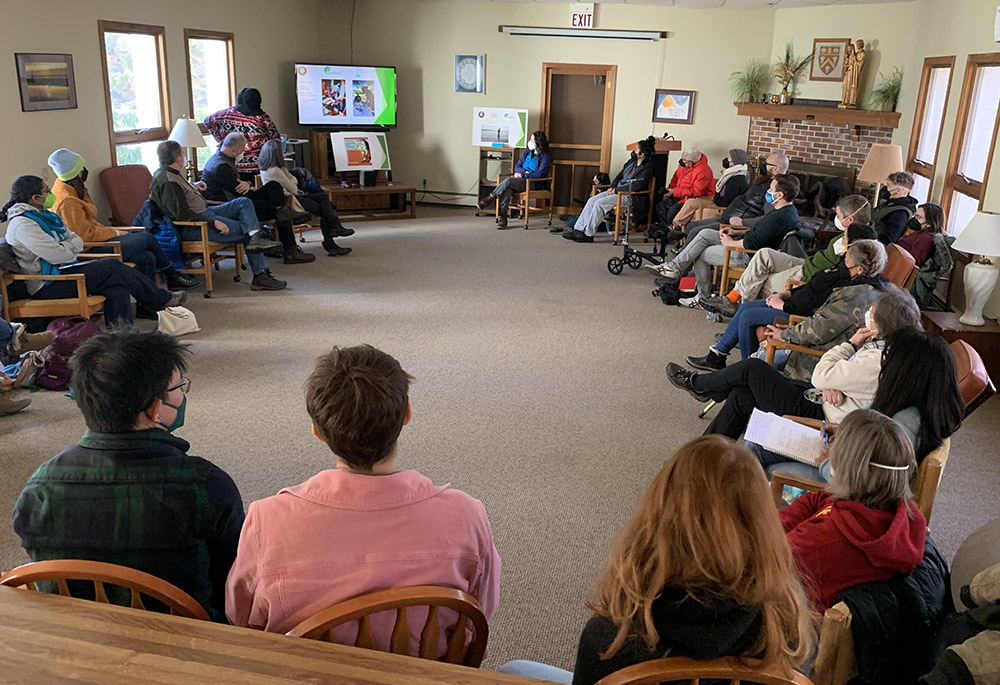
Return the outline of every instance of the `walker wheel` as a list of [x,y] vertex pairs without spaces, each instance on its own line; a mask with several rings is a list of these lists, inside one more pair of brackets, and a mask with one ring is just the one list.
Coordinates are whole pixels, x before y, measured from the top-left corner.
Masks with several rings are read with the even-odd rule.
[[233,281],[236,282],[240,282],[241,280],[241,275],[239,274],[237,274],[233,276]]
[[607,267],[609,271],[612,275],[617,275],[621,274],[623,270],[624,264],[623,260],[617,257],[612,257],[607,263]]
[[552,222],[550,219],[547,224],[549,226],[553,225],[552,224]]
[[300,234],[300,242],[305,243],[306,241],[306,240],[303,235]]
[[204,298],[209,299],[213,296],[212,295],[211,291],[206,291],[203,295]]
[[649,242],[649,238],[645,238],[644,236],[643,241],[644,243],[648,243]]
[[642,258],[637,253],[633,253],[628,255],[626,259],[626,263],[631,269],[636,270],[640,269],[642,266]]

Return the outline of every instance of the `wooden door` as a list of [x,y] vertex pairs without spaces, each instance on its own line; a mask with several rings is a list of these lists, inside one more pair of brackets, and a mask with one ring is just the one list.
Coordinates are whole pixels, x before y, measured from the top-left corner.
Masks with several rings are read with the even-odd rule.
[[556,211],[577,214],[582,206],[573,200],[586,200],[590,195],[592,177],[598,171],[607,171],[613,178],[614,172],[610,167],[617,65],[543,63],[543,88],[540,127],[548,136],[555,166],[555,199]]

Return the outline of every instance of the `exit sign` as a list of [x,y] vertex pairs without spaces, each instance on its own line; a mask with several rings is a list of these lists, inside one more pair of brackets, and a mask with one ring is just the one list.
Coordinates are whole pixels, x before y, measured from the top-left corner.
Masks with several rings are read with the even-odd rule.
[[570,22],[570,26],[574,28],[594,28],[594,3],[571,3],[570,7],[571,13]]

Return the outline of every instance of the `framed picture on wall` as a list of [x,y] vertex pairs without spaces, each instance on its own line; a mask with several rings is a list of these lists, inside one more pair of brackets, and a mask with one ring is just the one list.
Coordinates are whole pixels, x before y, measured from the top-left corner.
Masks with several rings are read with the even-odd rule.
[[654,99],[652,122],[657,123],[691,124],[693,120],[693,110],[696,91],[665,89],[656,89]]
[[485,55],[475,55],[455,54],[455,93],[484,93],[485,83]]
[[844,59],[847,47],[850,43],[850,39],[814,39],[813,57],[810,68],[810,81],[826,81],[839,82],[843,80]]
[[72,54],[26,53],[15,53],[15,57],[22,110],[22,112],[77,108],[77,101]]

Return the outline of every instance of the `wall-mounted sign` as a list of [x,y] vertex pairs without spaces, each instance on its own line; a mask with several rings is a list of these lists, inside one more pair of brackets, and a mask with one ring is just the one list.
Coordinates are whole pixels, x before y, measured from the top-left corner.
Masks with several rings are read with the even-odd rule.
[[594,3],[570,3],[570,26],[574,28],[594,28]]

